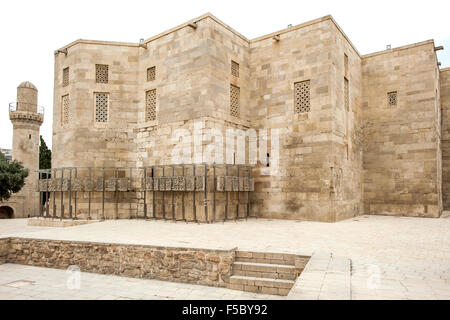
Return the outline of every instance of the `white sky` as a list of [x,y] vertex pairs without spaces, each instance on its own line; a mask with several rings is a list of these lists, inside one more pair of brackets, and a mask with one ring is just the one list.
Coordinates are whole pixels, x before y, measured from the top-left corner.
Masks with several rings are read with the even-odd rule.
[[430,39],[434,39],[436,46],[443,45],[444,51],[438,51],[438,57],[442,64],[441,68],[450,67],[450,1],[413,1],[385,0],[371,1],[342,1],[301,0],[291,1],[279,0],[237,1],[233,0],[209,1],[186,0],[180,1],[169,0],[147,1],[124,0],[120,1],[81,0],[72,1],[35,1],[0,1],[0,31],[1,39],[0,62],[0,131],[0,148],[10,148],[12,144],[12,127],[8,113],[8,103],[16,100],[16,88],[22,81],[31,81],[39,90],[39,105],[46,107],[44,123],[40,130],[47,144],[51,147],[52,127],[54,50],[80,38],[85,39],[138,42],[140,38],[148,38],[205,13],[210,12],[243,35],[250,39],[285,28],[289,24],[295,25],[320,17],[331,14],[353,43],[361,54],[384,50],[388,43],[395,47]]

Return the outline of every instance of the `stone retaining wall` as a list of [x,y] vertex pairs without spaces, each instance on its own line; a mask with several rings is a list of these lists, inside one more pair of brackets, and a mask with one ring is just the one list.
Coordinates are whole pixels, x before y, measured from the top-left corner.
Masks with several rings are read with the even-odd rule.
[[6,239],[0,239],[0,264],[3,264],[7,262],[7,258],[9,250],[9,245],[10,239],[8,238],[4,238]]
[[77,265],[84,272],[120,275],[131,277],[198,284],[225,288],[231,275],[231,266],[234,261],[235,249],[223,250],[217,250],[185,248],[115,244],[52,240],[17,238],[0,239],[0,263],[11,263],[63,269],[67,268],[71,265]]

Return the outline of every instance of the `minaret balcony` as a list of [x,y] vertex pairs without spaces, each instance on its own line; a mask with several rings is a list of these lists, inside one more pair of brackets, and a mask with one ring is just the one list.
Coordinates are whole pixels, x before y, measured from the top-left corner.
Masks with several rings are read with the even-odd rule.
[[18,103],[16,102],[11,102],[9,105],[9,116],[11,121],[19,121],[37,123],[41,125],[44,119],[44,107],[40,106],[37,106],[37,111],[35,112],[19,110],[17,109]]

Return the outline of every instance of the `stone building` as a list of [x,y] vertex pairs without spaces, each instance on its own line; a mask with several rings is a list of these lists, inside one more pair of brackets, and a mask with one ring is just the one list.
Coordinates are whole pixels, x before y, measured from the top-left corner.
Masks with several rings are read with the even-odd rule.
[[[267,156],[269,163],[251,163],[250,145],[256,137],[248,134],[244,146],[234,143],[214,150],[230,163],[236,164],[236,155],[244,150],[244,163],[253,166],[254,192],[218,192],[218,177],[209,178],[211,167],[207,167],[204,196],[176,191],[169,196],[160,190],[128,188],[128,192],[97,190],[78,186],[74,213],[107,218],[147,217],[146,197],[152,197],[152,215],[165,217],[165,210],[176,216],[192,209],[206,221],[214,200],[214,214],[220,219],[239,216],[246,210],[250,216],[332,222],[363,214],[379,214],[430,217],[439,217],[444,207],[449,206],[450,170],[450,132],[448,119],[450,106],[450,69],[439,70],[434,41],[430,40],[366,55],[360,54],[330,15],[251,40],[246,38],[209,13],[139,43],[76,40],[55,52],[52,165],[56,168],[78,168],[77,175],[86,176],[105,177],[105,168],[114,168],[107,178],[131,178],[131,170],[152,166],[169,166],[174,164],[173,151],[179,141],[195,151],[184,163],[213,163],[204,156],[210,147],[227,138],[229,129],[260,132],[268,130]],[[68,214],[67,201],[73,196],[63,188],[53,188],[53,211]],[[189,132],[195,139],[180,138],[176,132]],[[237,175],[222,171],[221,176]],[[181,175],[174,170],[167,175]]]
[[0,148],[0,152],[3,153],[3,154],[8,161],[11,161],[12,159],[12,149]]
[[38,90],[31,82],[22,82],[17,89],[17,102],[10,104],[9,111],[10,119],[13,125],[13,138],[12,159],[21,162],[23,166],[29,170],[29,174],[22,189],[17,193],[12,195],[8,201],[0,202],[0,218],[23,218],[37,215],[39,195],[36,191],[37,177],[36,171],[39,167],[39,136],[40,127],[43,122],[43,108],[38,106]]

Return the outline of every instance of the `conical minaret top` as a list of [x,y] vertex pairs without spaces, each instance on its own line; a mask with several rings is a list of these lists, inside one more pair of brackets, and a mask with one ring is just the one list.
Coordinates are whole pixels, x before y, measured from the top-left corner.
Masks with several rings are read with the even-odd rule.
[[26,81],[21,83],[17,88],[17,110],[20,111],[37,112],[37,101],[38,91],[36,87],[30,82]]

